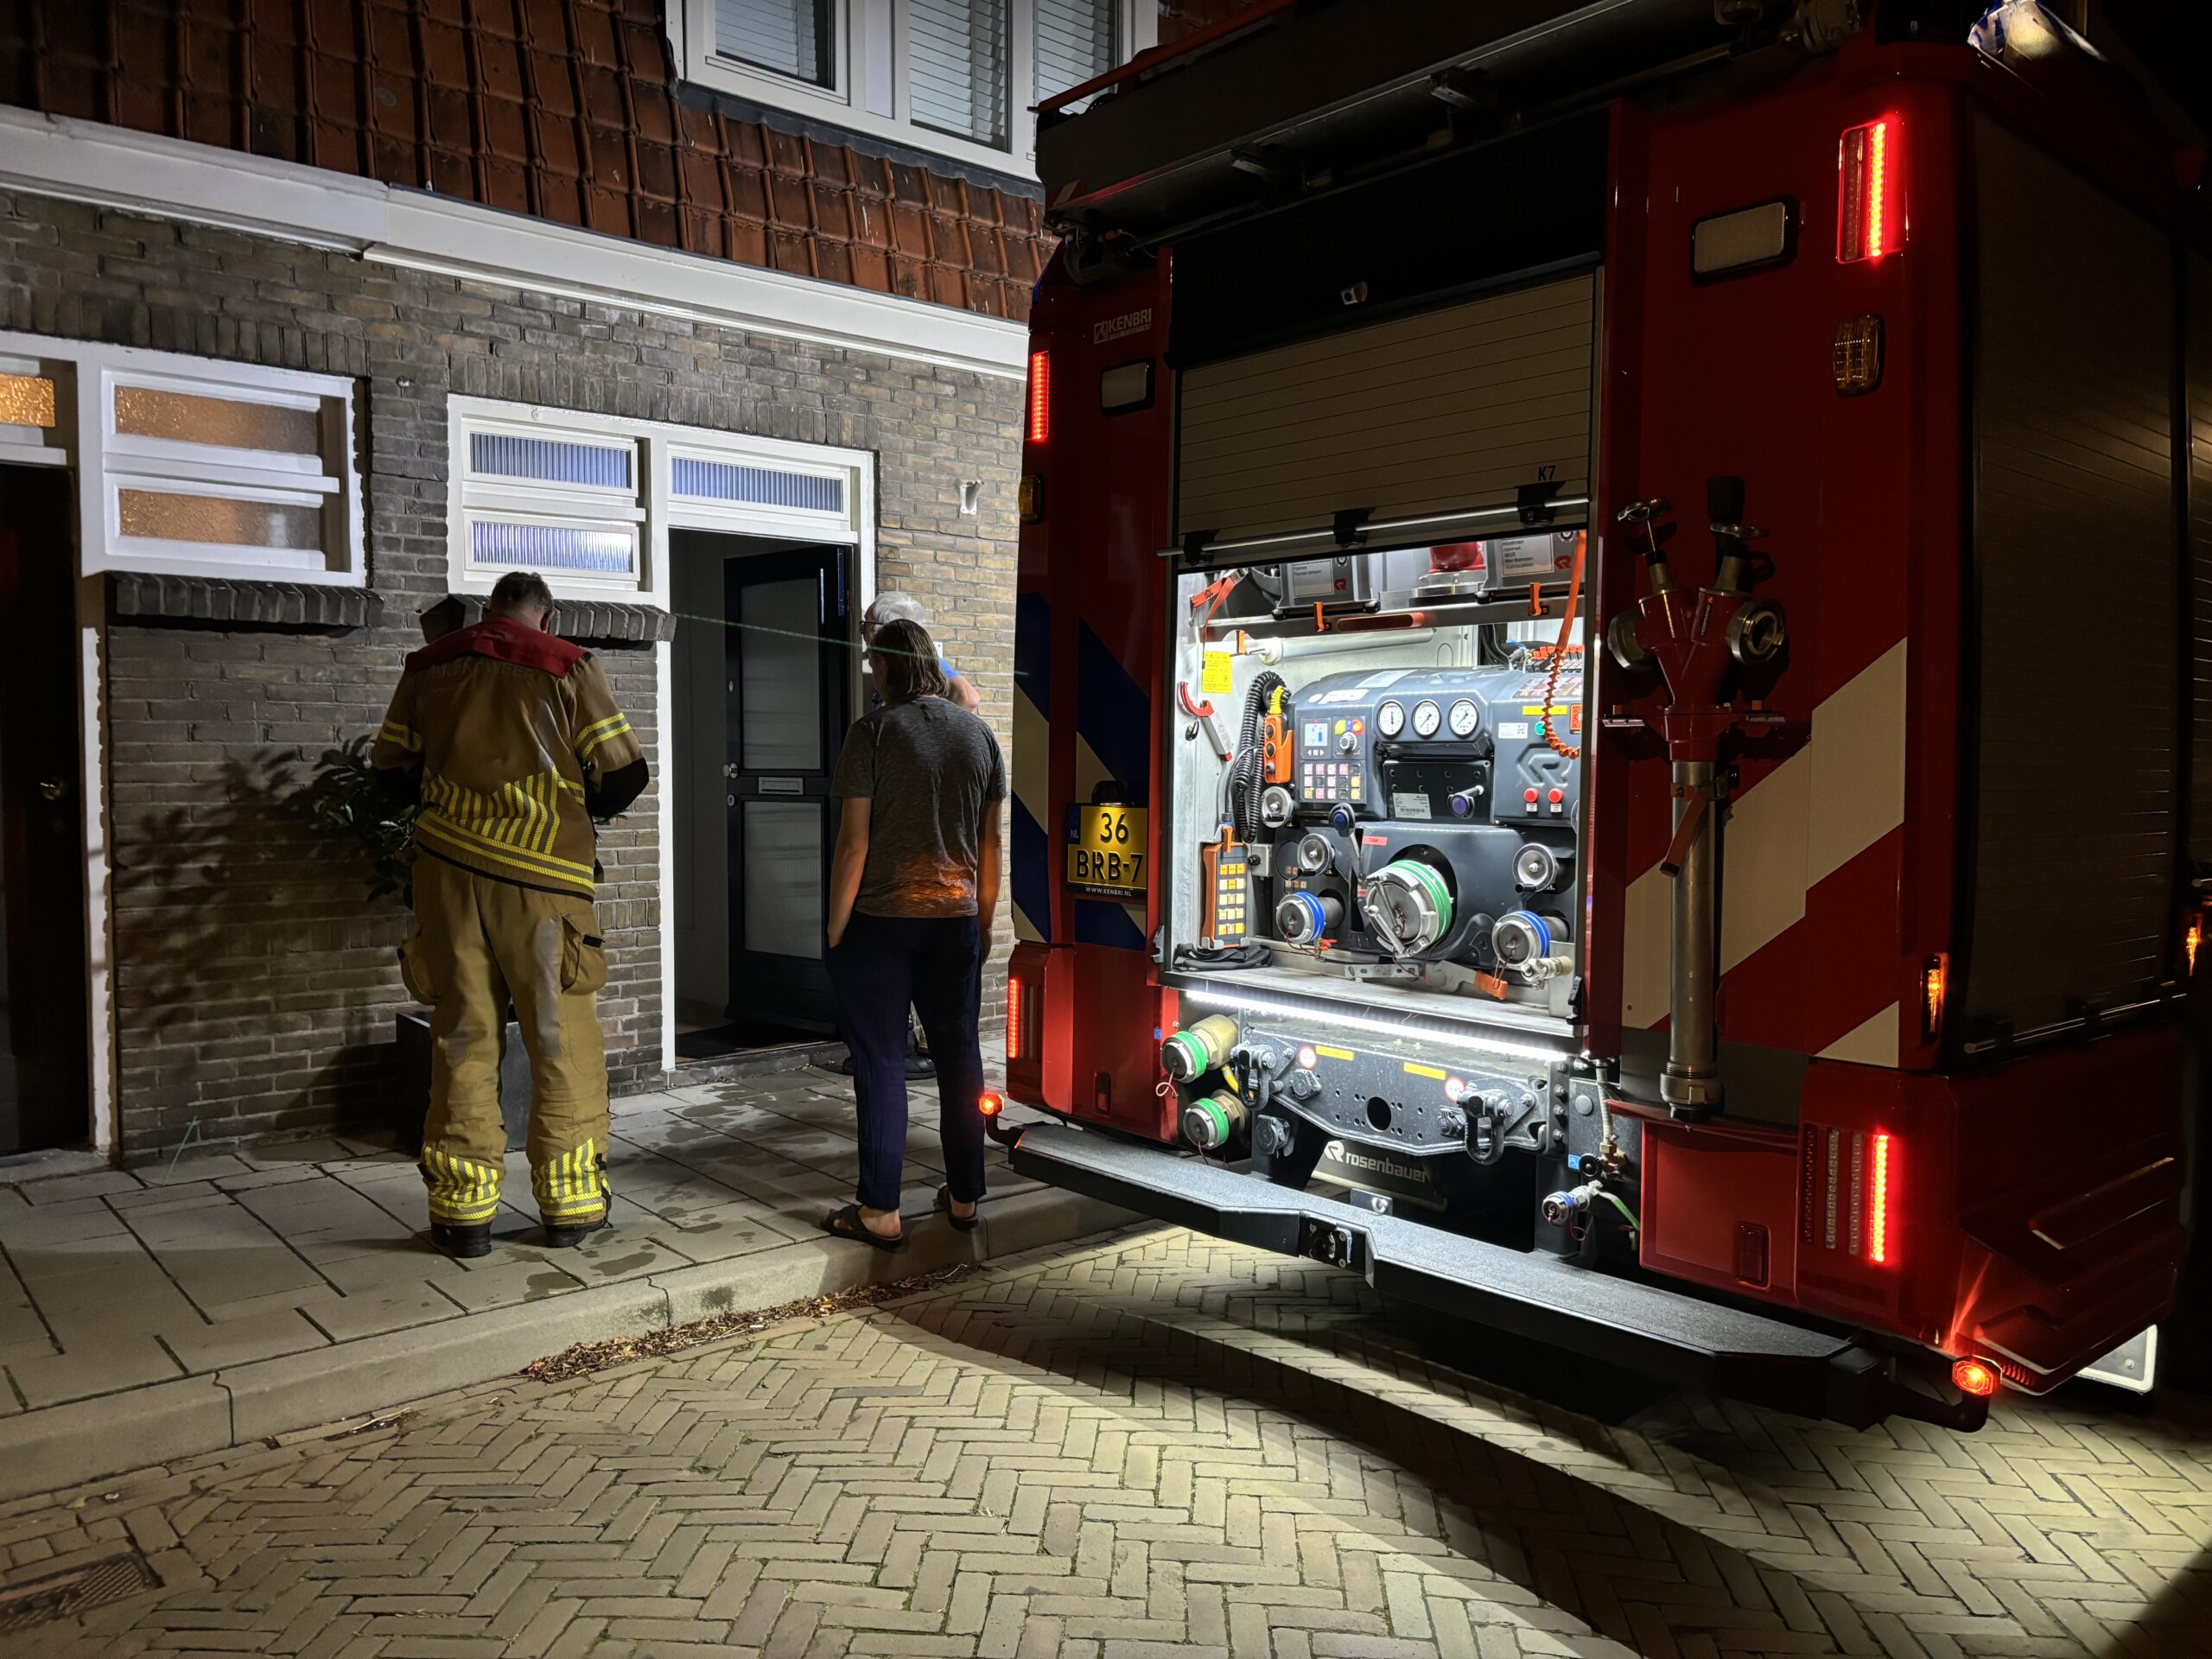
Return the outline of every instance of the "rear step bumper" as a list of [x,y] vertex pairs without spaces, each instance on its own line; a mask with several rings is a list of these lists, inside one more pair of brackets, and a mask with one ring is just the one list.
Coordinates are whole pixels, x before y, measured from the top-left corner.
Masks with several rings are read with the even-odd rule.
[[1522,1252],[1285,1187],[1151,1146],[1070,1126],[1027,1127],[1009,1154],[1018,1173],[1229,1241],[1351,1268],[1379,1293],[1508,1333],[1651,1375],[1686,1389],[1717,1393],[1860,1427],[1901,1414],[1970,1430],[1985,1419],[1987,1402],[1969,1398],[1955,1406],[1899,1382],[1887,1357],[1858,1340],[1573,1266],[1542,1251]]

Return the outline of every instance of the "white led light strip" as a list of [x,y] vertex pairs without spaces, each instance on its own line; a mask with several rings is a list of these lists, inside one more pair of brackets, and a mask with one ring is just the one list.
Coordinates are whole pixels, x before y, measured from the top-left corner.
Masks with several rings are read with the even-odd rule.
[[1420,1043],[1445,1046],[1508,1058],[1548,1063],[1571,1058],[1568,1052],[1394,1025],[1359,1016],[1318,1010],[1198,986],[1183,991],[1184,997],[1204,1007],[1267,1015],[1287,1020],[1313,1022]]

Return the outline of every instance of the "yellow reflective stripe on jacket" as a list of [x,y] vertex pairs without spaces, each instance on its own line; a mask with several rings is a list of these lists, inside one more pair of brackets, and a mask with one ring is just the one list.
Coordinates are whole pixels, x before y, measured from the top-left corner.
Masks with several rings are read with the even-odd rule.
[[422,735],[399,721],[388,718],[383,722],[378,734],[380,741],[390,742],[410,753],[418,752],[424,747]]
[[543,853],[534,853],[474,832],[447,817],[442,811],[426,808],[415,823],[416,835],[432,843],[443,843],[458,853],[498,865],[522,874],[575,887],[588,897],[594,890],[594,871],[590,866],[572,863]]
[[618,712],[604,718],[587,728],[577,736],[576,753],[580,759],[588,760],[599,747],[612,739],[631,731],[631,725],[625,715]]

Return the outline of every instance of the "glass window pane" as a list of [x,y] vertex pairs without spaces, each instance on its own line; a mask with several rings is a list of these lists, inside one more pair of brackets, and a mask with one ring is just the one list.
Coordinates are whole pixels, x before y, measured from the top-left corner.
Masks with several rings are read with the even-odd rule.
[[1007,147],[1007,65],[1009,20],[1007,0],[912,0],[909,9],[910,99],[915,124],[1001,149]]
[[671,461],[671,491],[677,497],[839,512],[844,511],[844,489],[841,480],[678,455]]
[[322,545],[321,512],[313,506],[124,488],[118,491],[120,534],[128,537],[320,551]]
[[238,448],[309,456],[321,454],[320,420],[315,410],[190,394],[149,387],[121,385],[114,392],[115,428],[118,434]]
[[56,422],[55,387],[52,378],[28,375],[0,374],[0,423],[51,429]]
[[742,750],[744,768],[753,772],[811,772],[823,768],[818,629],[819,587],[817,578],[808,577],[749,585],[741,589]]
[[824,928],[823,865],[824,811],[819,803],[774,803],[748,799],[741,807],[743,875],[743,949],[778,956],[819,958]]
[[[1036,17],[1036,95],[1041,100],[1093,79],[1114,67],[1116,56],[1116,6],[1114,0],[1038,0]],[[1079,111],[1091,101],[1087,99],[1068,108]]]
[[636,569],[635,534],[626,528],[594,529],[478,519],[470,525],[470,558],[473,565],[546,571],[573,571],[615,575],[632,575]]
[[469,435],[469,469],[474,474],[629,489],[632,486],[631,452],[627,448],[566,440],[554,440],[474,431]]
[[832,85],[830,0],[715,0],[715,53],[720,55],[825,86]]

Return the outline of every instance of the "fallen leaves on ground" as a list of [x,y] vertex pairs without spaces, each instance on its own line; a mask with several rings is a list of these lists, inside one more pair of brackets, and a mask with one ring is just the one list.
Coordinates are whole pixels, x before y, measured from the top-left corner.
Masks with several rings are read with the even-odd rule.
[[553,1383],[639,1360],[654,1358],[734,1337],[760,1332],[785,1321],[804,1317],[821,1319],[856,1307],[878,1306],[944,1286],[974,1271],[972,1264],[963,1264],[930,1273],[796,1300],[766,1309],[727,1313],[637,1335],[575,1344],[560,1353],[538,1358],[519,1374],[542,1382]]

